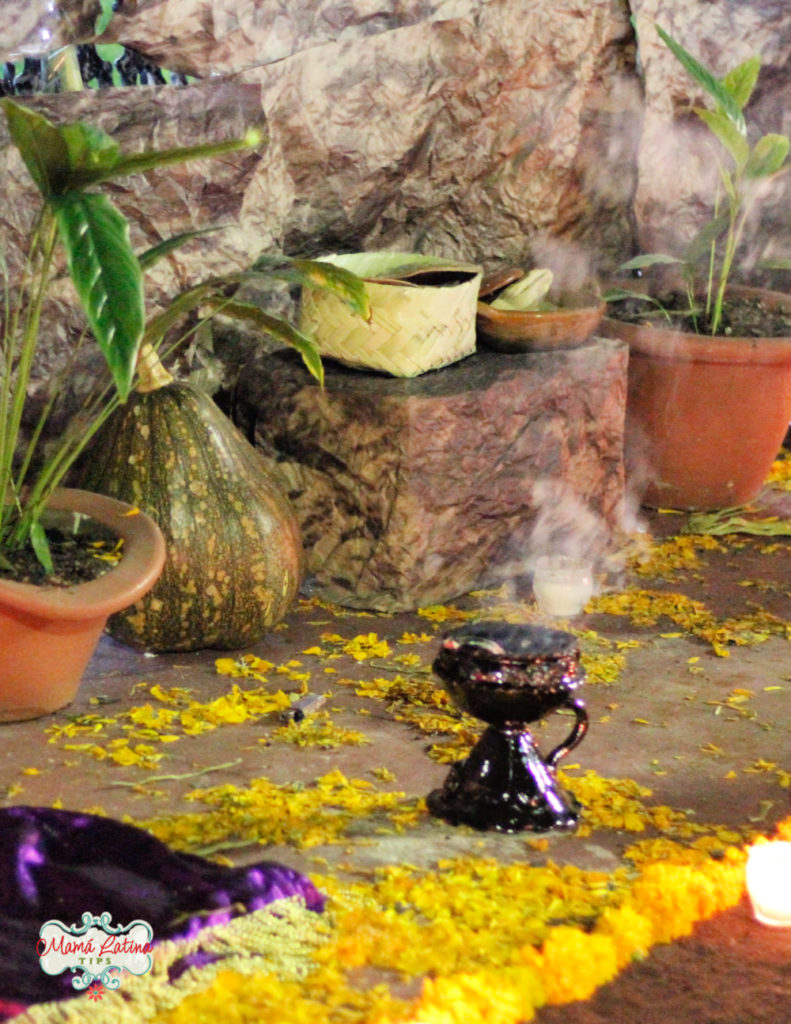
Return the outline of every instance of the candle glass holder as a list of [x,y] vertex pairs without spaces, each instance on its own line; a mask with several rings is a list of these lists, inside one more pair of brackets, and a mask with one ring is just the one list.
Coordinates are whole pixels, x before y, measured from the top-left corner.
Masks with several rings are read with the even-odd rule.
[[556,617],[567,617],[579,614],[593,594],[593,572],[592,563],[587,559],[557,554],[541,555],[536,561],[533,576],[533,590],[540,611],[546,615]]
[[[583,739],[589,723],[584,703],[574,693],[585,680],[576,639],[570,633],[541,626],[482,621],[447,634],[432,668],[457,706],[488,725],[468,757],[453,765],[442,788],[432,791],[426,800],[431,813],[453,824],[465,824],[481,830],[493,829],[501,832],[571,830],[577,826],[580,806],[573,796],[563,792],[556,779],[556,765]],[[567,738],[544,759],[526,725],[562,708],[572,709],[576,721]]]
[[758,844],[749,848],[746,869],[746,884],[755,919],[764,924],[775,927],[791,927],[791,841],[774,841]]

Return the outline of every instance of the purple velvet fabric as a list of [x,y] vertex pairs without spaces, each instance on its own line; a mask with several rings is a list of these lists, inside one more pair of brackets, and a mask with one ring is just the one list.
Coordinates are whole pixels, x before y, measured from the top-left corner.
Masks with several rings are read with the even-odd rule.
[[227,920],[241,912],[256,910],[279,898],[300,895],[314,912],[323,910],[323,898],[308,879],[292,869],[267,861],[240,868],[222,866],[196,856],[175,852],[143,830],[105,817],[46,808],[18,806],[0,810],[0,1022],[23,1010],[25,1004],[76,995],[69,972],[55,976],[46,975],[39,965],[36,946],[41,926],[50,919],[79,924],[85,911],[97,915],[109,911],[114,926],[140,919],[150,923],[155,940],[192,936],[205,926]]

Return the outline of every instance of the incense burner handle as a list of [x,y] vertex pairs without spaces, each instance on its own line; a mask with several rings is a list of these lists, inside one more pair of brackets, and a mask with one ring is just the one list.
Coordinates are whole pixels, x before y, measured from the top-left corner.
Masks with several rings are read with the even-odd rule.
[[587,710],[584,703],[581,699],[570,696],[561,706],[570,708],[574,711],[576,719],[573,729],[565,740],[555,748],[551,752],[545,759],[547,766],[554,769],[559,761],[564,757],[582,741],[588,729],[589,721]]

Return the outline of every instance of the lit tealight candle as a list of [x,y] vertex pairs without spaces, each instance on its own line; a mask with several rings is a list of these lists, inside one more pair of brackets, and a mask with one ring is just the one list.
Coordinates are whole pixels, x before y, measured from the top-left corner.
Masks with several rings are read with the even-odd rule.
[[791,842],[774,841],[755,845],[749,848],[746,870],[746,883],[755,918],[765,924],[778,927],[791,927]]
[[542,555],[536,561],[533,580],[533,591],[540,610],[546,615],[558,617],[574,616],[580,613],[592,595],[593,591],[593,575],[591,562],[584,559],[561,555]]

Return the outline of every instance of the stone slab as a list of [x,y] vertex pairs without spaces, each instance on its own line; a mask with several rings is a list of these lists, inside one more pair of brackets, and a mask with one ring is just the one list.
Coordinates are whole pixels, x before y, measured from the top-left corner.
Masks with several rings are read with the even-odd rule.
[[348,607],[400,612],[450,600],[464,592],[527,573],[535,556],[548,549],[595,556],[605,551],[621,516],[624,496],[623,437],[627,351],[621,344],[597,339],[575,350],[513,355],[481,351],[457,364],[410,380],[352,370],[327,362],[323,391],[291,352],[255,356],[241,371],[233,415],[282,474],[299,518],[315,594]]

